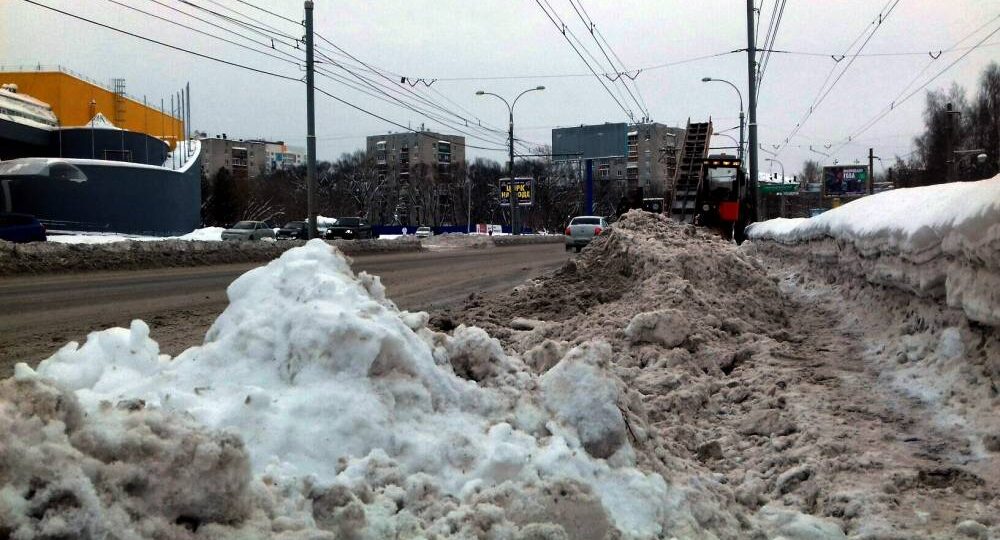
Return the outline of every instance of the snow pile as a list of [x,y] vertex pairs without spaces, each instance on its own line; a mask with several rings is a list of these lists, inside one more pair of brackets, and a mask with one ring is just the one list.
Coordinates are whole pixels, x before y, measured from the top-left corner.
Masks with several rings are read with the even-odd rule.
[[[231,304],[210,329],[203,344],[172,358],[161,354],[143,322],[91,334],[83,346],[71,343],[38,366],[37,377],[25,364],[17,367],[21,380],[54,380],[57,387],[38,381],[49,392],[72,391],[80,408],[111,448],[107,453],[146,487],[157,472],[188,460],[194,464],[163,475],[180,493],[176,508],[139,488],[104,486],[105,476],[89,467],[67,445],[83,453],[71,422],[58,423],[12,400],[26,437],[55,437],[67,455],[44,473],[27,471],[0,501],[0,511],[33,533],[47,527],[37,508],[60,509],[59,502],[24,504],[40,482],[62,482],[75,497],[106,492],[101,504],[88,506],[90,523],[114,529],[132,513],[121,511],[121,499],[142,499],[124,506],[148,511],[146,519],[169,524],[226,522],[231,533],[252,522],[271,531],[317,528],[359,538],[431,535],[551,538],[654,538],[666,530],[692,533],[702,529],[686,508],[688,487],[670,485],[660,474],[640,471],[630,438],[635,436],[618,406],[626,394],[622,382],[610,372],[611,350],[605,343],[587,343],[571,349],[543,376],[534,373],[480,329],[460,326],[450,335],[429,331],[426,314],[401,312],[387,298],[378,277],[352,273],[345,257],[318,239],[238,278],[227,290]],[[134,428],[160,437],[163,448],[133,457],[124,446]],[[197,492],[227,509],[192,515],[191,507],[203,508]],[[20,456],[37,446],[33,443],[7,451]],[[198,487],[218,480],[216,492]],[[243,454],[250,472],[241,476]],[[127,527],[146,526],[134,520]]]
[[793,220],[781,219],[752,224],[747,231],[749,238],[756,241],[769,241],[779,246],[797,246],[805,244],[812,258],[855,270],[857,274],[875,283],[895,286],[922,296],[944,296],[950,307],[962,309],[970,320],[994,326],[1000,325],[1000,176],[992,179],[965,183],[954,183],[888,191],[861,198],[812,218]]
[[172,237],[180,240],[201,241],[221,241],[222,232],[226,229],[223,227],[203,227],[195,230],[189,233],[176,237]]

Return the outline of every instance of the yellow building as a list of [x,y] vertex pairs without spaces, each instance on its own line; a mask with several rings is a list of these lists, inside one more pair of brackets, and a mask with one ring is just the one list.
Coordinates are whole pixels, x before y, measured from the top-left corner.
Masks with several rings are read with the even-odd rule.
[[15,83],[18,87],[18,92],[29,95],[49,104],[62,126],[85,126],[98,112],[102,114],[116,126],[127,130],[145,133],[164,140],[173,147],[175,141],[184,137],[183,119],[158,110],[160,97],[147,105],[128,96],[110,89],[61,67],[40,66],[36,69],[29,69],[22,71],[0,71],[0,83]]

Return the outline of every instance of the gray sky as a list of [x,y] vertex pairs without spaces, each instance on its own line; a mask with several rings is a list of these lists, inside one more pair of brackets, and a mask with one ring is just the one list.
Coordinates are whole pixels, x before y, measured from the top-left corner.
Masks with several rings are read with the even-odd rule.
[[[534,0],[348,1],[316,0],[316,31],[371,65],[414,78],[529,76],[516,80],[439,81],[420,92],[467,117],[476,117],[493,126],[506,127],[506,107],[495,99],[473,95],[480,88],[507,96],[542,83],[548,89],[525,96],[514,111],[518,138],[549,144],[553,127],[626,120],[624,113],[593,77],[544,78],[539,76],[587,73],[587,69]],[[240,138],[266,137],[304,146],[305,122],[304,85],[226,66],[112,32],[18,0],[0,0],[0,64],[59,64],[98,80],[125,77],[128,92],[157,102],[188,81],[192,84],[193,128]],[[581,0],[584,7],[616,53],[631,68],[652,66],[746,47],[745,3],[734,0]],[[803,159],[823,157],[808,150],[843,140],[879,112],[929,63],[915,87],[967,51],[952,51],[932,61],[928,55],[859,57],[779,155],[789,174],[798,171]],[[654,121],[683,126],[689,117],[700,122],[711,116],[717,132],[738,125],[738,101],[732,89],[722,83],[701,83],[702,76],[729,79],[740,87],[746,101],[746,52],[640,72],[636,80]],[[865,53],[927,52],[945,49],[1000,14],[997,0],[901,0],[864,49]],[[886,5],[885,0],[792,0],[787,3],[774,48],[822,53],[842,53]],[[758,112],[761,142],[769,149],[782,142],[809,108],[831,68],[839,64],[829,57],[774,54],[765,73]],[[102,0],[38,0],[43,3],[152,38],[236,62],[297,77],[302,73],[293,65],[215,40]],[[922,128],[923,90],[843,148],[837,155],[842,163],[864,158],[870,145],[884,158],[911,152],[911,138]],[[317,94],[318,156],[324,160],[364,146],[364,135],[400,130]],[[316,85],[399,123],[450,132],[454,130],[412,112],[367,96],[320,76]],[[999,32],[932,83],[928,89],[945,87],[953,81],[973,89],[980,70],[1000,53]],[[597,57],[604,60],[568,0],[548,0],[556,12]],[[146,0],[116,0],[237,41],[245,41]],[[264,21],[291,35],[301,35],[301,28],[232,0],[213,0]],[[302,17],[302,1],[248,0],[299,21]],[[467,138],[467,143],[500,148],[504,135],[478,133],[490,141]],[[960,45],[971,46],[1000,26],[999,18]],[[761,36],[765,33],[774,0],[764,0]],[[470,150],[469,155],[505,159],[502,151]],[[174,0],[161,1],[210,18]],[[210,0],[190,1],[220,11]],[[714,144],[733,144],[720,137]]]

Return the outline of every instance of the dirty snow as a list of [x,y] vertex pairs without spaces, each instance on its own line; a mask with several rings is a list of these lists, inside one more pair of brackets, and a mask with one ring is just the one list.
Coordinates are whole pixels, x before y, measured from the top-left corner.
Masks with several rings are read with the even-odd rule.
[[[605,520],[627,537],[652,538],[663,530],[667,513],[678,507],[684,496],[657,474],[638,471],[616,404],[621,385],[608,371],[610,349],[600,343],[573,349],[541,379],[479,329],[464,328],[449,336],[423,328],[427,316],[397,311],[376,276],[354,275],[342,254],[322,241],[314,241],[238,278],[227,291],[231,303],[207,333],[205,343],[172,358],[161,354],[145,323],[93,333],[82,346],[72,342],[38,367],[37,375],[73,392],[87,418],[101,419],[109,404],[134,404],[151,415],[192,419],[206,433],[232,433],[240,437],[256,481],[291,486],[291,499],[313,497],[313,517],[304,526],[317,527],[317,502],[333,490],[357,504],[366,516],[379,516],[387,505],[397,509],[407,489],[434,495],[427,508],[413,507],[405,518],[395,514],[356,525],[371,537],[413,526],[430,531],[449,531],[448,517],[459,511],[516,531],[521,516],[503,511],[501,491],[562,491],[560,512],[594,514],[594,503]],[[22,378],[35,378],[29,367],[19,365]],[[123,437],[113,426],[107,437]]]
[[[557,272],[501,294],[471,297],[463,306],[429,314],[397,311],[374,276],[352,273],[340,252],[315,240],[236,280],[228,290],[231,303],[201,344],[172,359],[160,354],[145,323],[93,333],[84,345],[70,344],[33,371],[23,364],[0,388],[0,426],[27,444],[0,444],[0,477],[15,479],[0,497],[0,523],[17,523],[19,537],[33,538],[86,515],[89,525],[135,537],[328,538],[906,538],[996,537],[1000,535],[996,382],[1000,345],[996,332],[930,289],[873,286],[859,276],[859,254],[838,255],[828,239],[790,244],[758,241],[739,249],[699,229],[634,210]],[[946,266],[960,259],[944,250],[934,264]],[[162,471],[190,462],[184,476]]]

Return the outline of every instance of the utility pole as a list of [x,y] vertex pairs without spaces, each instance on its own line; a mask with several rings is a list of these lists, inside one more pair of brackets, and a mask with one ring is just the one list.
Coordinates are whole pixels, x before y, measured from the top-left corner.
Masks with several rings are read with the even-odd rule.
[[869,195],[873,194],[874,176],[874,167],[873,165],[875,156],[874,155],[873,148],[869,148],[868,161],[868,177],[867,192]]
[[309,225],[309,239],[318,238],[317,217],[315,205],[316,161],[315,113],[314,94],[314,61],[313,38],[313,0],[305,0],[304,4],[305,12],[306,75],[307,103],[307,210]]
[[518,225],[518,202],[515,189],[514,170],[514,134],[513,107],[509,112],[509,165],[510,187],[511,226],[511,234],[515,235],[519,234]]
[[[758,185],[758,153],[757,124],[756,67],[756,54],[754,30],[754,0],[747,0],[748,74],[749,109],[748,113],[749,119],[748,127],[749,137],[748,145],[750,176],[750,186],[754,191],[756,214],[760,215],[762,208],[762,203]],[[756,215],[754,221],[758,220]]]

